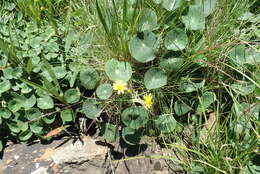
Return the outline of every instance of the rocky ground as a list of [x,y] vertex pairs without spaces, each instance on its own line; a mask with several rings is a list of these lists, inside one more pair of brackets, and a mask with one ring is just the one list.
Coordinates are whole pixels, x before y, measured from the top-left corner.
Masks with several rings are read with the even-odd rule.
[[[121,144],[116,145],[106,144],[99,140],[88,137],[81,139],[74,140],[63,137],[64,138],[47,143],[37,141],[29,145],[23,144],[9,144],[4,153],[3,158],[0,162],[0,174],[77,174],[152,174],[179,174],[184,173],[180,167],[171,160],[167,160],[156,158],[154,157],[157,156],[169,155],[169,153],[164,150],[154,146],[143,144],[136,146],[128,146]],[[150,156],[154,156],[151,159]]]

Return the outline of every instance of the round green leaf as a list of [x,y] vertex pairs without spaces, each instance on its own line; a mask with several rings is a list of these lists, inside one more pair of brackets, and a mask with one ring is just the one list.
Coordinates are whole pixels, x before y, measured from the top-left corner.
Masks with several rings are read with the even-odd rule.
[[116,125],[110,124],[111,123],[107,123],[103,125],[102,126],[101,131],[101,135],[103,136],[106,141],[111,142],[115,142],[116,140],[119,136],[119,131]]
[[190,111],[192,108],[190,107],[186,104],[180,101],[176,101],[174,105],[174,109],[175,113],[179,116],[183,115]]
[[4,118],[5,119],[9,119],[10,118],[12,114],[8,109],[4,108],[0,108],[0,117]]
[[122,137],[125,142],[130,145],[135,145],[139,143],[141,139],[142,134],[141,131],[133,129],[128,127],[124,127],[122,131]]
[[107,83],[103,84],[102,84],[97,88],[96,93],[99,98],[105,100],[107,99],[112,95],[113,89],[111,85]]
[[145,73],[144,80],[144,84],[147,89],[154,89],[162,87],[166,85],[167,83],[167,77],[166,75],[161,69],[157,68],[151,68]]
[[35,108],[32,108],[30,109],[26,111],[25,110],[25,114],[29,121],[30,120],[37,119],[38,118],[42,115],[39,109]]
[[65,101],[71,104],[78,102],[80,99],[80,94],[79,90],[75,89],[69,89],[64,93],[64,97]]
[[241,95],[244,96],[248,95],[254,92],[255,88],[255,85],[251,83],[244,81],[242,81],[238,83],[235,83],[230,86],[232,90],[234,90],[236,93]]
[[156,121],[155,119],[155,124],[158,129],[163,133],[168,133],[173,132],[176,127],[177,123],[173,116],[174,115],[161,115]]
[[112,59],[108,61],[105,66],[105,71],[110,80],[114,80],[112,81],[118,80],[122,80],[127,81],[131,78],[132,74],[132,70],[131,65],[127,62],[121,62],[115,59]]
[[61,79],[61,78],[65,77],[66,73],[67,75],[66,68],[62,66],[55,66],[57,67],[53,67],[53,70],[57,79]]
[[165,47],[169,50],[178,51],[185,49],[188,43],[188,37],[185,32],[184,30],[177,28],[176,29],[169,31],[166,35],[164,42]]
[[3,150],[4,146],[2,140],[0,140],[0,152]]
[[97,84],[99,81],[99,76],[96,70],[91,67],[89,67],[89,68],[85,70],[80,72],[80,81],[82,85],[83,86],[87,89],[91,90],[96,88]]
[[254,49],[247,49],[243,46],[235,46],[231,51],[229,55],[232,61],[235,65],[240,66],[246,64],[256,65],[256,64],[260,63],[260,53],[258,52]]
[[8,109],[13,112],[16,112],[21,109],[22,105],[21,102],[18,101],[13,99],[14,100],[9,101],[8,104]]
[[63,122],[64,123],[69,122],[74,120],[74,114],[72,110],[71,109],[67,109],[61,112],[61,118]]
[[204,80],[200,82],[194,82],[189,79],[186,79],[184,78],[182,79],[181,80],[180,86],[181,90],[182,90],[188,93],[190,92],[197,91],[197,90],[202,88],[205,84],[205,80]]
[[205,17],[206,17],[211,14],[214,10],[215,7],[217,3],[217,0],[196,0],[196,4],[203,6],[204,9],[204,13]]
[[43,127],[43,125],[38,121],[34,121],[36,122],[32,122],[30,125],[30,129],[33,133],[38,134],[42,133]]
[[156,58],[155,54],[158,50],[159,44],[159,42],[156,37],[154,33],[146,31],[140,33],[131,39],[129,43],[129,49],[132,56],[138,61],[144,63],[151,61]]
[[150,31],[154,30],[157,26],[157,17],[156,13],[152,10],[148,8],[143,8],[145,9],[142,9],[139,19],[138,27],[138,31]]
[[52,98],[51,97],[46,95],[47,96],[45,96],[38,98],[37,99],[37,107],[39,107],[41,109],[50,109],[54,107],[54,103]]
[[215,93],[211,92],[205,92],[202,96],[200,102],[198,106],[197,111],[199,113],[205,112],[210,105],[216,100],[216,96]]
[[21,121],[17,121],[18,127],[19,127],[21,131],[25,131],[28,130],[29,126],[27,122]]
[[171,58],[169,59],[164,59],[160,61],[160,67],[165,70],[165,71],[169,73],[173,72],[177,72],[181,67],[184,61],[184,59],[182,58]]
[[55,120],[56,116],[57,115],[53,114],[45,117],[43,117],[43,121],[48,124],[52,124]]
[[161,0],[163,1],[162,5],[165,9],[169,11],[173,11],[178,8],[181,4],[182,0]]
[[21,132],[18,137],[20,137],[18,138],[22,141],[27,141],[28,140],[32,137],[33,133],[29,130],[26,131],[22,132]]
[[9,90],[11,87],[11,82],[10,84],[9,80],[4,80],[0,82],[0,94],[5,92]]
[[13,133],[19,133],[20,131],[20,129],[17,123],[16,122],[12,122],[7,124],[9,128],[12,132]]
[[30,98],[28,98],[25,100],[24,100],[22,104],[25,110],[27,110],[33,107],[36,103],[36,99],[35,95],[32,94]]
[[187,15],[186,16],[182,16],[182,21],[185,25],[186,29],[195,30],[204,30],[205,28],[205,18],[204,9],[202,5],[190,5],[189,7],[189,11]]
[[147,110],[143,107],[139,106],[133,106],[124,110],[122,114],[122,122],[127,126],[130,128],[135,129],[137,129],[145,125],[148,121],[148,114]]
[[86,100],[83,104],[81,111],[81,112],[85,114],[85,116],[91,119],[95,119],[96,118],[101,114],[102,110],[102,105],[97,103],[96,100],[92,99],[88,100]]

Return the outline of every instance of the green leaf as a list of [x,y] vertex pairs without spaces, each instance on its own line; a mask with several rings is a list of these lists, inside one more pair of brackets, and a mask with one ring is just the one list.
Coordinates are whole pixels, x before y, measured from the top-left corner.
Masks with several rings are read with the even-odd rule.
[[146,31],[144,32],[142,32],[131,39],[128,45],[129,46],[129,50],[132,56],[138,61],[144,63],[151,61],[156,57],[155,55],[158,50],[159,46],[159,42],[156,37],[154,33]]
[[199,103],[197,110],[198,113],[202,113],[206,111],[211,104],[216,100],[216,96],[215,93],[211,92],[205,92],[202,96]]
[[63,110],[61,113],[61,118],[63,122],[63,124],[67,122],[73,121],[74,119],[74,114],[72,110],[70,109],[65,109],[67,110]]
[[252,48],[253,49],[247,49],[243,46],[235,46],[231,51],[229,55],[231,59],[231,60],[234,64],[238,66],[242,65],[247,64],[255,65],[260,63],[260,52]]
[[55,66],[57,67],[53,67],[53,70],[57,78],[58,79],[62,79],[64,76],[65,78],[65,76],[67,73],[66,68],[62,66]]
[[249,94],[253,93],[255,89],[255,85],[249,82],[241,81],[242,82],[237,83],[239,82],[233,84],[230,86],[232,90],[238,94],[242,95],[243,96],[249,95]]
[[162,87],[166,85],[167,83],[167,77],[165,73],[159,68],[152,68],[154,67],[150,68],[145,74],[144,79],[144,84],[147,89],[154,89]]
[[162,5],[165,9],[169,11],[173,11],[178,8],[181,4],[182,0],[162,0],[163,4],[162,2]]
[[4,108],[0,108],[0,117],[4,118],[5,119],[9,119],[12,115],[12,114],[8,109]]
[[18,137],[20,137],[18,138],[22,141],[27,141],[28,140],[32,137],[33,133],[29,130],[26,131],[22,132],[21,132]]
[[179,116],[183,115],[189,112],[192,108],[190,107],[186,104],[180,101],[176,101],[174,105],[174,109],[175,113]]
[[143,107],[139,106],[133,106],[124,110],[122,114],[122,122],[127,126],[130,128],[135,129],[137,129],[145,125],[148,121],[148,114],[147,110]]
[[28,98],[22,102],[22,106],[23,106],[25,110],[27,110],[33,107],[36,103],[36,98],[34,94],[32,94],[31,97]]
[[55,120],[56,119],[56,115],[54,114],[51,115],[43,117],[43,121],[48,124],[52,124]]
[[96,93],[97,97],[98,97],[103,100],[106,100],[107,99],[112,95],[113,89],[111,85],[107,83],[103,84],[102,84],[96,89]]
[[157,26],[157,17],[156,13],[152,10],[148,8],[144,8],[144,10],[143,8],[139,17],[138,26],[137,24],[138,30],[139,31],[150,31],[154,30]]
[[37,99],[37,107],[39,107],[41,109],[50,109],[54,107],[54,103],[52,98],[49,96],[48,95],[38,98]]
[[84,113],[87,118],[94,119],[98,117],[98,115],[99,117],[102,111],[102,105],[97,103],[98,102],[94,99],[88,99],[90,100],[86,100],[83,104],[82,107],[81,112]]
[[135,145],[139,143],[141,139],[142,133],[141,131],[133,129],[129,127],[124,127],[122,131],[122,137],[125,142],[130,145]]
[[160,62],[160,68],[161,68],[167,72],[169,73],[173,72],[177,72],[181,67],[184,62],[184,59],[182,58],[170,58],[168,59],[162,59]]
[[115,142],[118,137],[119,139],[119,131],[116,125],[110,124],[111,123],[107,123],[103,125],[102,124],[101,130],[101,134],[104,138],[106,141],[111,142]]
[[189,7],[189,11],[187,15],[186,16],[182,16],[182,21],[185,25],[186,29],[193,30],[204,30],[205,28],[205,16],[203,8],[201,5],[190,5]]
[[83,86],[87,89],[91,90],[96,88],[97,85],[100,79],[97,71],[91,67],[85,70],[80,72],[80,81],[82,85]]
[[32,108],[30,109],[26,111],[25,110],[25,114],[28,120],[33,120],[39,118],[42,114],[39,109],[35,108]]
[[158,129],[163,133],[168,133],[173,132],[176,127],[177,123],[173,116],[174,115],[169,115],[165,114],[165,115],[158,116],[160,117],[156,120],[155,119],[155,124]]
[[179,28],[176,28],[176,29],[169,31],[166,35],[164,42],[165,47],[169,50],[177,51],[181,51],[181,50],[185,49],[188,44],[188,36],[187,36],[185,31]]
[[30,129],[33,133],[38,134],[42,133],[43,129],[43,125],[38,121],[34,121],[36,122],[32,122],[30,125]]
[[4,147],[2,140],[0,140],[0,152],[2,152]]
[[64,97],[65,101],[69,103],[70,104],[77,103],[80,99],[80,94],[79,90],[75,89],[69,89],[64,93]]
[[13,112],[16,112],[21,109],[22,105],[21,102],[18,101],[14,99],[8,102],[8,109]]
[[17,122],[10,122],[12,123],[7,123],[7,124],[9,128],[12,132],[12,133],[16,133],[15,134],[20,132],[20,128],[19,128],[18,124],[15,123]]
[[127,62],[121,62],[115,59],[112,59],[108,61],[105,66],[105,71],[110,80],[114,80],[112,81],[118,80],[122,80],[127,81],[131,78],[132,74],[132,70],[131,65]]
[[205,80],[204,80],[200,82],[194,82],[189,79],[183,79],[181,80],[180,89],[188,93],[190,92],[197,91],[197,90],[202,88],[205,84]]
[[204,13],[205,17],[206,17],[211,14],[214,10],[216,6],[217,2],[217,0],[196,0],[196,5],[199,5],[203,7],[204,11]]
[[0,94],[1,94],[7,91],[11,88],[11,82],[10,84],[9,80],[5,80],[4,78],[4,80],[0,82]]

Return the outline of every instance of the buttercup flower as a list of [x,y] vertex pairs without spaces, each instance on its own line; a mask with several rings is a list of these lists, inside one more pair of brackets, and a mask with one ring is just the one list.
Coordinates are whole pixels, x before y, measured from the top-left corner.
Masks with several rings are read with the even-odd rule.
[[125,81],[121,80],[116,80],[113,84],[113,89],[117,91],[118,94],[124,94],[124,93],[127,89],[128,91],[127,84]]
[[152,99],[153,99],[152,95],[150,94],[145,94],[143,98],[145,107],[149,109],[152,107],[153,103]]

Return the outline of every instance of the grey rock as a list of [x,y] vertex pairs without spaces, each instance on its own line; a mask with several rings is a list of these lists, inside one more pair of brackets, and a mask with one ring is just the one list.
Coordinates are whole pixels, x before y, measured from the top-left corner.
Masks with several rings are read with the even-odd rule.
[[48,171],[48,168],[42,167],[41,167],[36,170],[30,173],[33,174],[50,174],[46,171]]

